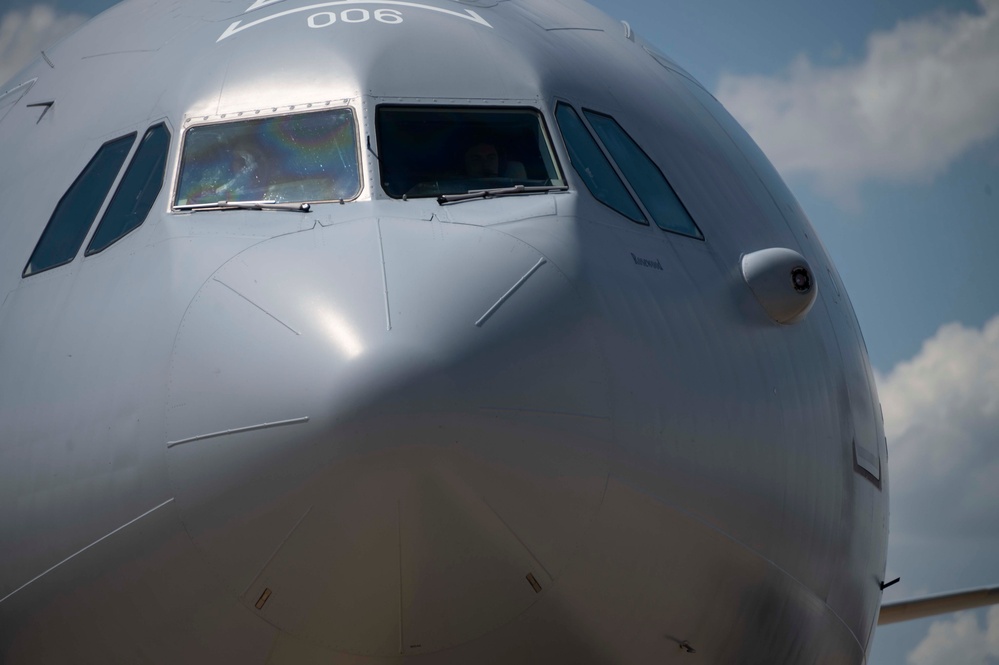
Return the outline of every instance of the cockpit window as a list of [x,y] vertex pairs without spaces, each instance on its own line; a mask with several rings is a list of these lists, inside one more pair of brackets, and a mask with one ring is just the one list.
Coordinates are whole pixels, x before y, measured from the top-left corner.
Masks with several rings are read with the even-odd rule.
[[557,119],[573,166],[589,190],[597,200],[637,223],[648,224],[643,213],[602,151],[573,108],[565,104],[558,104],[556,111]]
[[437,197],[479,190],[509,187],[563,187],[564,182],[540,113],[535,109],[423,106],[379,106],[376,115],[382,187],[388,195],[395,198]]
[[584,113],[590,124],[652,218],[661,229],[699,239],[703,236],[685,207],[660,169],[616,121],[609,116],[584,109]]
[[142,224],[146,218],[161,189],[171,133],[162,122],[147,130],[92,238],[85,253],[87,256],[100,252]]
[[322,111],[195,126],[186,131],[174,207],[230,201],[316,202],[354,199],[360,192],[361,184],[354,115],[350,108]]
[[120,170],[136,138],[136,133],[130,134],[104,143],[59,201],[22,274],[25,277],[71,262],[76,255]]

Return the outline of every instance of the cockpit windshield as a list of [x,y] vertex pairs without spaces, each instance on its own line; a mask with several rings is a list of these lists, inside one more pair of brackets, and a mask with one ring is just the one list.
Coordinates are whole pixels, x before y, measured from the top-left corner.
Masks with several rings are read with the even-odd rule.
[[357,196],[361,188],[358,152],[353,111],[348,108],[209,124],[195,126],[186,131],[179,177],[174,202],[174,207],[192,207],[224,201],[315,202],[351,199]]
[[437,197],[491,189],[520,187],[519,192],[543,191],[547,188],[563,188],[564,181],[540,113],[535,109],[423,106],[379,106],[376,115],[382,186],[387,194],[395,198]]

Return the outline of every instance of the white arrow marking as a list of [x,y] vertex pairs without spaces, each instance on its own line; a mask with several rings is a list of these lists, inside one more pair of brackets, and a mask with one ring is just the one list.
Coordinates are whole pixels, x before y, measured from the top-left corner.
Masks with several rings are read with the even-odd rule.
[[339,1],[321,3],[284,11],[241,25],[241,21],[237,21],[231,24],[217,40],[217,43],[233,35],[271,20],[296,13],[307,12],[328,7],[343,5],[385,5],[404,6],[433,11],[446,14],[492,28],[490,24],[477,13],[472,10],[468,10],[464,13],[431,6],[397,0],[337,0]]
[[249,8],[244,11],[244,14],[269,5],[285,1],[283,0],[256,0]]

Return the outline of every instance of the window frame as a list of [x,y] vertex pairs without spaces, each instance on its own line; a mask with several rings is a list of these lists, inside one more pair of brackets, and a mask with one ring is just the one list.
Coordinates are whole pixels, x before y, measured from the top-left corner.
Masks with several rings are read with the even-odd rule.
[[258,109],[230,112],[214,115],[199,115],[186,117],[174,153],[174,165],[172,169],[168,211],[172,214],[190,214],[192,210],[179,208],[176,202],[183,166],[184,151],[187,143],[188,132],[195,128],[216,125],[343,110],[350,112],[355,137],[354,151],[358,172],[358,190],[351,198],[315,200],[308,203],[314,204],[345,203],[359,200],[366,192],[366,177],[362,143],[364,136],[362,130],[363,109],[342,99],[334,106],[330,101],[305,103],[285,106],[272,106],[266,111]]
[[[93,232],[89,234],[84,256],[88,257],[101,253],[135,231],[144,224],[155,206],[156,199],[160,197],[162,193],[170,161],[173,136],[168,122],[164,119],[148,126],[141,138],[134,144],[124,169],[120,174],[110,199],[103,208]],[[101,248],[97,249],[93,247],[96,237],[122,191],[145,141],[156,128],[162,128],[166,133],[166,145],[162,156],[163,162],[158,186],[156,188],[156,195],[150,203],[141,220],[133,227],[115,237]]]
[[[650,226],[652,218],[639,200],[636,194],[620,169],[583,115],[576,106],[562,99],[557,99],[553,113],[557,124],[558,118],[559,106],[565,106],[573,112],[593,141],[635,205],[643,216],[643,220],[636,220],[596,196],[574,164],[573,168],[578,178],[582,181],[583,187],[598,203],[612,210],[632,223],[641,226]],[[569,144],[559,124],[561,137],[568,156]]]
[[[642,210],[653,224],[661,230],[668,233],[701,241],[705,240],[703,232],[678,193],[659,165],[638,142],[613,115],[585,107],[581,107],[583,120],[593,136],[616,168]],[[591,122],[588,113],[608,119],[614,123],[623,134],[656,170],[679,204],[691,222],[698,235],[692,235],[663,227],[652,213],[623,171],[596,129]]]
[[373,106],[371,119],[376,137],[377,154],[376,159],[378,172],[377,176],[378,190],[381,195],[391,200],[399,201],[422,200],[435,200],[437,195],[416,197],[402,196],[393,196],[384,188],[382,156],[384,152],[383,136],[379,126],[379,111],[384,108],[395,109],[423,109],[428,110],[451,111],[528,111],[536,115],[552,160],[552,164],[564,187],[568,187],[567,169],[563,167],[559,154],[559,147],[552,132],[544,109],[519,101],[515,103],[502,103],[502,99],[493,104],[428,103],[421,99],[406,103],[398,102],[379,103]]
[[[77,257],[90,236],[98,219],[106,209],[112,192],[121,181],[126,164],[136,148],[138,131],[131,131],[102,142],[62,195],[55,206],[22,271],[21,278],[27,278],[72,263]],[[39,269],[29,271],[37,253],[53,228],[53,223],[60,212],[68,196],[76,190],[104,150],[115,144],[129,140],[128,148],[122,156],[119,164],[90,220],[86,223],[85,228],[73,253],[66,259]]]
[[[559,106],[565,106],[571,109],[582,123],[621,182],[645,218],[643,221],[637,221],[597,198],[584,180],[583,187],[595,200],[635,224],[642,226],[654,226],[662,232],[681,237],[702,242],[707,242],[704,233],[679,194],[659,165],[627,130],[614,115],[586,106],[577,106],[563,97],[554,99],[553,114],[557,125]],[[591,123],[587,114],[594,114],[611,119],[654,167],[658,170],[664,181],[672,190],[677,200],[684,209],[699,235],[692,235],[662,227],[651,213]],[[564,149],[568,152],[569,147],[560,126],[560,135]],[[578,178],[583,178],[573,165],[573,170]]]

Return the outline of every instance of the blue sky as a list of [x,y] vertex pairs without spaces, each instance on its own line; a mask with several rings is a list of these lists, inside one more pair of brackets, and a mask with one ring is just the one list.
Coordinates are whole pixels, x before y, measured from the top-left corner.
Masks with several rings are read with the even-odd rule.
[[[968,2],[842,0],[836,3],[777,0],[763,4],[732,0],[668,3],[661,0],[597,0],[594,4],[632,27],[688,69],[744,124],[785,177],[834,258],[857,311],[877,374],[889,440],[892,507],[889,577],[902,575],[902,582],[885,594],[888,600],[999,582],[999,261],[995,256],[999,246],[999,0]],[[983,610],[880,629],[870,663],[874,665],[999,665],[999,610]],[[0,84],[44,46],[115,0],[58,0],[46,5],[26,0],[6,0],[0,12]]]

